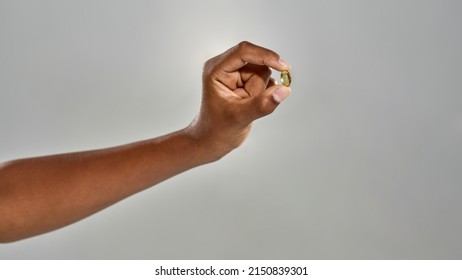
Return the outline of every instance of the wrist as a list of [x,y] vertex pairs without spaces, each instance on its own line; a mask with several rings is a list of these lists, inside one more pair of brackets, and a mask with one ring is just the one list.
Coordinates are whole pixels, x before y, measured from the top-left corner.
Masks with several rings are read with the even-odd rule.
[[221,139],[226,137],[205,132],[203,127],[198,127],[194,120],[190,125],[183,129],[182,132],[185,136],[191,142],[194,147],[195,153],[200,157],[204,164],[216,161],[220,159],[227,154],[237,147],[239,145],[233,145],[229,143],[229,139]]

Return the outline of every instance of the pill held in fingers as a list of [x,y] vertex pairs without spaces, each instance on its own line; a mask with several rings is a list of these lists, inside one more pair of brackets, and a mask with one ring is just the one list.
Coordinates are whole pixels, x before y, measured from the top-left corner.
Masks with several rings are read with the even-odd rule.
[[280,75],[280,79],[282,84],[283,85],[287,87],[289,87],[291,83],[291,76],[289,71],[285,70],[283,71],[282,71]]

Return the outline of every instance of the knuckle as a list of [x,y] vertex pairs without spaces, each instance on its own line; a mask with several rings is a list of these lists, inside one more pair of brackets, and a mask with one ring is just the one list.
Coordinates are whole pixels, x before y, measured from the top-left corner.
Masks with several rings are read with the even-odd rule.
[[208,59],[204,64],[203,67],[204,72],[209,71],[209,70],[214,68],[215,62],[216,57]]
[[241,41],[236,47],[237,50],[243,50],[247,49],[251,46],[253,45],[248,41]]
[[203,77],[210,77],[216,70],[218,62],[219,64],[220,57],[216,57],[209,59],[204,63],[203,68]]
[[237,45],[242,48],[243,47],[245,47],[249,45],[250,43],[251,42],[245,40],[243,41],[242,41]]

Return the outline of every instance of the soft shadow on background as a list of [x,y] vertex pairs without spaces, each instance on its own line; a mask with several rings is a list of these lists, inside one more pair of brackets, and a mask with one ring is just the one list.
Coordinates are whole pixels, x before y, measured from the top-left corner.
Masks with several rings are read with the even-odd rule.
[[158,136],[186,126],[199,110],[202,62],[245,39],[275,50],[291,63],[293,76],[292,96],[270,116],[255,122],[250,136],[243,146],[218,162],[191,170],[64,229],[22,241],[0,246],[0,259],[383,259],[462,259],[462,206],[460,202],[462,181],[462,1],[448,1],[108,1],[0,1],[0,162],[18,158],[106,147]]

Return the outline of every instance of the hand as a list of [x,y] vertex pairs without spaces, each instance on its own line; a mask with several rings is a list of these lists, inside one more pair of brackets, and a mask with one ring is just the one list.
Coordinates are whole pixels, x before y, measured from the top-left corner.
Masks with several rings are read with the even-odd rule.
[[241,144],[247,136],[254,120],[272,113],[279,104],[290,95],[290,88],[283,86],[276,85],[274,79],[270,78],[272,68],[279,71],[289,70],[290,65],[282,59],[275,52],[247,42],[241,42],[240,44],[209,60],[205,63],[203,71],[203,95],[199,114],[185,131],[208,151],[212,153],[213,159],[218,159]]
[[280,71],[288,69],[289,65],[279,58],[275,52],[244,42],[205,63],[203,77],[203,96],[199,116],[186,128],[158,137],[121,146],[98,150],[16,160],[0,165],[0,242],[9,242],[36,235],[59,228],[84,218],[129,196],[189,169],[218,159],[241,144],[248,134],[252,121],[272,112],[284,98],[290,94],[290,89],[283,86],[276,86],[274,80],[270,79],[270,67]]

